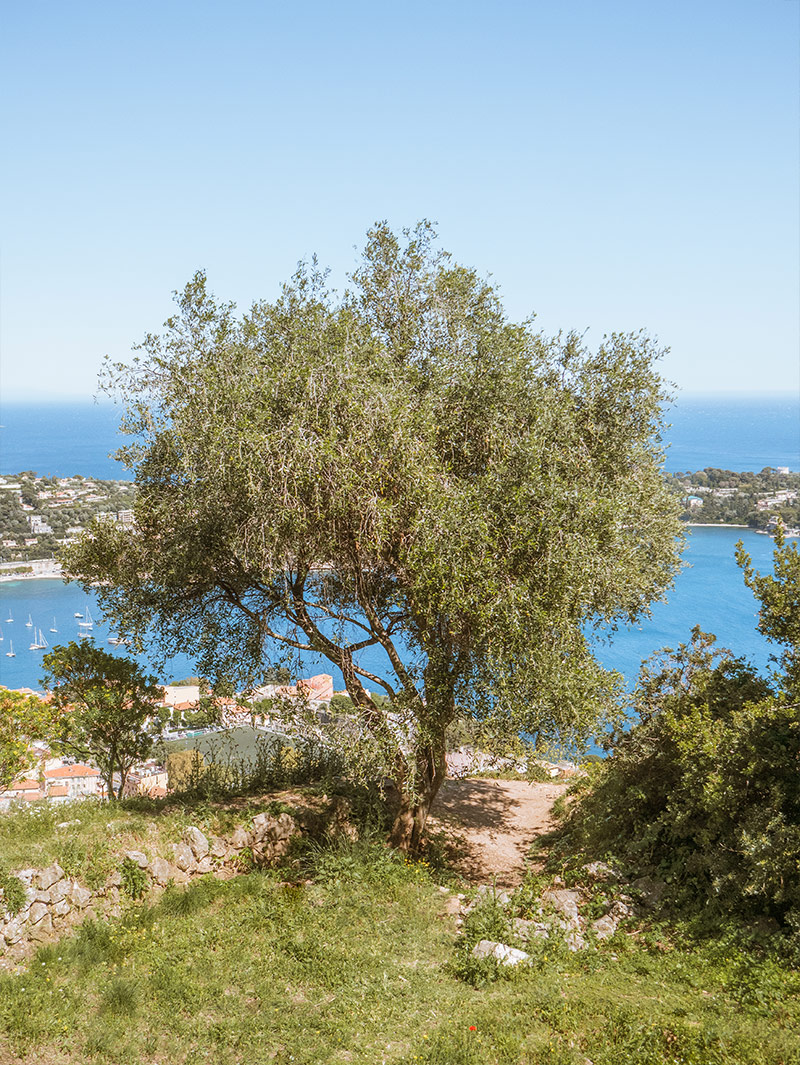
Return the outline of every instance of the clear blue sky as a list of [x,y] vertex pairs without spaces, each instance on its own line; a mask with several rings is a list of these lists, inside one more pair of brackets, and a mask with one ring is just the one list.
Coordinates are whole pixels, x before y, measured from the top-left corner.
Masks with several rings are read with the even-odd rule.
[[399,228],[426,216],[437,222],[444,246],[500,283],[513,317],[535,311],[542,329],[578,328],[594,343],[607,331],[646,328],[672,349],[663,371],[684,390],[795,390],[800,386],[798,168],[799,0],[675,0],[658,4],[617,0],[365,3],[185,2],[33,0],[4,6],[0,52],[2,126],[0,284],[1,383],[6,397],[91,394],[103,354],[126,358],[132,343],[160,325],[171,310],[171,293],[203,266],[217,294],[246,306],[253,298],[272,298],[298,259],[316,252],[341,284],[369,224],[383,217]]

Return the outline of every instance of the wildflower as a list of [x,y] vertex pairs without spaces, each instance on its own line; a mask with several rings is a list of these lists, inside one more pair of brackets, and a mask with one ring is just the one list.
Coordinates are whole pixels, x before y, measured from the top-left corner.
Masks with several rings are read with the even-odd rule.
[[476,1031],[477,1029],[475,1025],[470,1025],[469,1028],[470,1031]]

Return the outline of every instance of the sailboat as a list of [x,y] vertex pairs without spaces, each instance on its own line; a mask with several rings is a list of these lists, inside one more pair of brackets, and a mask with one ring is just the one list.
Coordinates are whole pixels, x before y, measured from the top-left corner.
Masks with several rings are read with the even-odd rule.
[[10,640],[10,650],[6,653],[6,657],[16,657],[15,653],[13,650],[13,641]]
[[9,609],[9,615],[7,619],[6,619],[8,623],[13,622],[13,618],[12,616],[11,609]]
[[28,627],[32,627],[33,624],[31,615],[29,612],[29,618],[27,622],[25,623],[27,628]]
[[53,624],[49,631],[52,633],[56,633],[59,631],[58,630],[56,626],[56,619],[54,616],[53,620]]
[[85,614],[85,619],[78,622],[79,627],[89,628],[93,628],[93,622],[88,605],[87,606]]
[[48,644],[41,629],[38,630],[38,639],[34,635],[34,640],[30,645],[30,650],[38,650],[47,648]]

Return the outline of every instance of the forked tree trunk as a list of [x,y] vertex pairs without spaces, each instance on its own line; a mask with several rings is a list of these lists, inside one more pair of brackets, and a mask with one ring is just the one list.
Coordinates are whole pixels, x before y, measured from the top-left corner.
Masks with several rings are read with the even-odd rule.
[[416,787],[410,791],[407,782],[399,782],[400,804],[390,832],[390,844],[405,852],[415,852],[420,849],[429,812],[446,776],[445,744],[443,735],[440,741],[427,745],[416,753],[417,773]]

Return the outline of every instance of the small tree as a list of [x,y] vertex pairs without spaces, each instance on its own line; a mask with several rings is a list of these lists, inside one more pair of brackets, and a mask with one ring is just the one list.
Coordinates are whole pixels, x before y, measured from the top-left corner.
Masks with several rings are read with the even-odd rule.
[[171,791],[185,791],[193,784],[199,781],[205,769],[205,761],[203,753],[196,748],[173,751],[166,755],[166,767],[168,778],[168,786]]
[[[111,367],[111,383],[128,403],[124,426],[132,441],[119,454],[136,475],[135,531],[101,524],[65,554],[67,570],[97,589],[103,608],[122,630],[156,643],[164,654],[192,650],[203,673],[252,688],[277,649],[323,655],[341,671],[360,731],[362,764],[392,776],[401,799],[391,838],[403,849],[418,845],[430,807],[445,777],[445,732],[458,713],[491,719],[506,732],[583,742],[614,707],[620,679],[601,670],[584,638],[587,625],[635,620],[669,586],[677,564],[678,505],[661,474],[660,428],[666,392],[654,366],[660,350],[645,334],[611,335],[591,354],[574,333],[545,338],[527,322],[509,322],[495,288],[436,248],[430,225],[423,223],[399,240],[384,223],[372,229],[351,291],[336,297],[315,265],[301,268],[275,303],[257,303],[241,318],[212,298],[200,273],[185,287],[164,337],[148,336],[132,365]],[[368,669],[361,654],[368,647],[381,653],[385,667]]]
[[46,736],[53,717],[53,708],[36,696],[0,687],[0,791],[5,790],[16,777],[33,767],[34,763],[29,741]]
[[[144,727],[164,694],[155,677],[144,675],[135,661],[107,653],[88,641],[55,648],[43,658],[44,674],[41,682],[51,693],[53,705],[61,712],[52,738],[60,749],[97,765],[105,782],[109,798],[121,798],[127,776],[134,764],[146,758],[152,749],[155,736]],[[113,781],[116,773],[120,782],[115,792]]]

